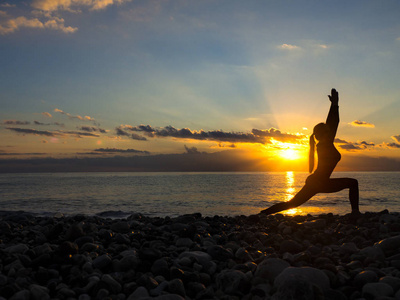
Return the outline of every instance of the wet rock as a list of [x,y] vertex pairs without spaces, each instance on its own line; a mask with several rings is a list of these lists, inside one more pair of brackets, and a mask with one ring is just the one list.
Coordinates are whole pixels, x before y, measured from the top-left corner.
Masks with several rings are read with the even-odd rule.
[[323,294],[324,298],[322,299],[327,300],[346,300],[348,299],[345,294],[340,291],[331,289],[327,289],[329,290],[325,290]]
[[155,300],[184,300],[186,299],[181,296],[176,294],[168,294],[166,295],[162,295],[155,298]]
[[75,241],[75,243],[79,246],[77,247],[82,247],[84,244],[89,243],[94,243],[94,241],[93,237],[89,236],[84,236],[77,238]]
[[189,282],[187,285],[187,292],[190,297],[195,298],[196,296],[197,295],[202,292],[206,289],[205,285],[199,282]]
[[352,261],[349,263],[347,265],[348,268],[353,270],[363,268],[363,264],[360,261],[356,260],[354,261]]
[[389,276],[385,276],[381,278],[380,277],[379,282],[388,284],[389,285],[392,287],[395,293],[399,290],[400,290],[400,278]]
[[359,252],[359,250],[356,245],[355,243],[351,242],[347,243],[345,243],[340,246],[339,253],[342,254],[351,254]]
[[177,294],[183,297],[187,296],[186,295],[185,287],[184,286],[182,280],[178,279],[174,279],[168,282],[168,288],[169,292],[173,294]]
[[0,286],[2,286],[6,285],[7,281],[8,281],[7,276],[6,276],[2,274],[0,274]]
[[152,273],[155,275],[159,275],[168,276],[170,272],[169,268],[168,263],[165,258],[162,258],[155,261],[154,262],[151,268]]
[[280,245],[280,249],[281,253],[283,253],[288,252],[293,254],[298,253],[302,251],[302,246],[298,243],[296,241],[290,240],[284,240]]
[[57,254],[63,257],[68,257],[78,253],[78,245],[72,242],[69,241],[65,241],[59,245],[56,252],[57,252]]
[[314,229],[325,229],[327,225],[325,219],[315,219],[317,220],[308,221],[303,223],[305,226]]
[[267,280],[272,282],[283,270],[291,266],[290,265],[289,263],[281,259],[277,258],[268,258],[264,260],[257,266],[255,273],[255,277],[259,277]]
[[318,299],[322,299],[322,292],[317,288],[312,283],[301,277],[297,278],[291,277],[293,278],[288,278],[283,282],[278,285],[278,289],[276,293],[272,296],[271,300],[294,300],[292,299],[301,300]]
[[119,293],[122,289],[122,287],[120,283],[116,281],[113,277],[108,274],[104,274],[101,279],[101,280],[107,284],[109,290],[114,294],[115,294]]
[[385,296],[389,297],[393,295],[394,293],[393,288],[389,285],[385,283],[379,282],[375,283],[368,283],[362,287],[362,293],[363,297],[368,298],[376,299],[376,298]]
[[184,252],[179,255],[179,259],[186,258],[190,259],[189,260],[193,259],[194,260],[201,265],[206,269],[210,268],[212,265],[212,257],[207,253],[200,251],[188,251]]
[[[37,246],[32,249],[36,256],[39,256],[44,254],[48,254],[52,252],[53,250],[48,243],[45,243],[45,244],[38,246]],[[77,253],[76,251],[74,254]]]
[[113,232],[124,233],[128,233],[130,230],[130,226],[128,222],[124,221],[118,221],[120,222],[116,222],[111,225],[111,230],[115,231]]
[[162,254],[158,249],[145,247],[139,250],[139,258],[145,261],[153,262],[158,259],[161,258]]
[[43,300],[50,299],[49,292],[48,288],[36,284],[32,284],[29,288],[31,295],[32,299],[37,300]]
[[[13,295],[10,299],[11,300],[29,300],[30,298],[30,294],[31,294],[29,290],[24,289],[24,290],[19,291]],[[1,295],[0,298],[1,300]]]
[[58,289],[57,296],[62,299],[69,299],[74,298],[76,297],[76,293],[71,289],[67,287],[62,287]]
[[147,290],[151,290],[156,288],[159,285],[157,281],[152,277],[148,275],[144,274],[137,279],[136,283],[141,286],[145,287]]
[[101,248],[101,246],[97,244],[88,242],[81,246],[80,250],[82,251],[80,252],[98,252]]
[[93,263],[93,267],[101,270],[104,269],[110,265],[112,261],[109,255],[108,254],[104,254],[94,259],[92,265]]
[[310,267],[303,267],[299,268],[295,267],[288,267],[283,270],[274,281],[275,286],[279,287],[282,286],[286,286],[287,282],[291,282],[294,280],[304,280],[317,286],[323,291],[330,288],[330,282],[328,276],[322,271],[318,269]]
[[119,244],[124,244],[128,245],[130,244],[130,240],[127,234],[125,234],[117,233],[115,236],[115,242]]
[[221,290],[223,293],[231,295],[240,294],[245,294],[250,290],[250,285],[246,276],[243,272],[236,270],[223,270],[218,274],[216,278],[217,288]]
[[175,244],[178,247],[184,247],[188,248],[193,245],[193,240],[189,238],[178,238]]
[[29,250],[29,247],[27,245],[23,244],[16,244],[18,245],[13,245],[8,247],[4,249],[5,252],[13,254],[19,253],[23,253],[28,250]]
[[85,235],[83,228],[81,223],[78,223],[71,225],[69,229],[67,231],[66,236],[67,240],[72,241],[76,240],[76,239]]
[[356,275],[353,282],[354,282],[354,285],[361,288],[362,287],[366,284],[369,283],[376,282],[378,281],[378,277],[376,273],[372,271],[368,270],[360,272]]
[[120,264],[122,271],[126,271],[135,269],[139,263],[139,259],[135,256],[137,255],[127,255],[120,260]]
[[221,261],[225,261],[231,258],[233,258],[233,254],[231,252],[219,245],[212,245],[207,248],[207,253],[215,260]]
[[271,286],[268,284],[267,284],[261,283],[263,284],[259,284],[252,288],[251,287],[251,291],[250,291],[253,296],[257,296],[261,298],[261,299],[265,299],[269,294],[271,290]]
[[235,253],[235,258],[239,259],[240,260],[245,262],[248,261],[252,261],[253,259],[249,252],[245,249],[241,247],[240,248],[239,247]]
[[140,286],[131,294],[129,296],[127,300],[136,300],[148,298],[150,296],[148,291],[144,287]]
[[377,260],[382,261],[385,259],[385,255],[381,248],[380,247],[372,246],[374,247],[369,246],[360,250],[358,254],[363,256],[363,257],[367,258],[367,257],[373,260]]
[[161,282],[156,288],[155,288],[150,291],[150,295],[154,297],[155,296],[160,296],[164,290],[168,287],[168,282],[166,281]]
[[386,256],[390,256],[399,252],[400,246],[400,235],[398,235],[396,236],[387,238],[383,240],[382,240],[376,244],[375,243],[375,247],[379,247],[383,252],[385,255]]

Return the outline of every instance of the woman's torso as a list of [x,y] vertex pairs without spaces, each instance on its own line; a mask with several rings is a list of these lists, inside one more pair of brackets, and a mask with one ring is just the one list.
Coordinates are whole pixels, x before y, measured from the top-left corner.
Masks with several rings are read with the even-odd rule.
[[329,178],[337,164],[341,160],[341,155],[335,147],[333,143],[325,142],[318,142],[317,146],[318,166],[314,174],[318,175],[324,178]]

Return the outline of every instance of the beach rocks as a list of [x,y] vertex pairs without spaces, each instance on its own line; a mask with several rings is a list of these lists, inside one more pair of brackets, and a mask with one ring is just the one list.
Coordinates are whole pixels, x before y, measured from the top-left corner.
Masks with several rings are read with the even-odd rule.
[[330,282],[328,276],[322,271],[318,269],[310,267],[303,267],[299,268],[295,267],[288,267],[281,272],[274,280],[274,285],[279,288],[281,287],[285,289],[290,288],[290,285],[295,281],[302,282],[306,282],[314,285],[321,289],[321,292],[330,288]]
[[362,293],[363,297],[368,298],[376,299],[379,297],[388,297],[393,296],[394,292],[392,287],[389,285],[385,283],[380,282],[378,283],[369,283],[363,286],[362,291]]
[[114,220],[100,217],[79,215],[71,217],[44,218],[28,215],[0,217],[0,263],[0,299],[106,299],[280,299],[400,299],[400,215],[386,212],[364,214],[355,222],[346,216],[322,215],[316,217],[308,215],[292,217],[278,214],[273,216],[202,217],[199,213],[172,218],[152,218],[136,213],[125,219]]
[[290,265],[287,261],[277,258],[266,258],[260,263],[259,263],[255,272],[255,277],[258,277],[272,282],[282,271],[290,266]]

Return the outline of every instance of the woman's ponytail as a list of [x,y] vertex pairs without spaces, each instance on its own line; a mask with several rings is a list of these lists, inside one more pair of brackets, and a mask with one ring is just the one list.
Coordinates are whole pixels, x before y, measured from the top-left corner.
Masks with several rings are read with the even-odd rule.
[[309,142],[309,173],[312,173],[314,168],[314,161],[315,143],[314,135],[313,133],[310,137]]

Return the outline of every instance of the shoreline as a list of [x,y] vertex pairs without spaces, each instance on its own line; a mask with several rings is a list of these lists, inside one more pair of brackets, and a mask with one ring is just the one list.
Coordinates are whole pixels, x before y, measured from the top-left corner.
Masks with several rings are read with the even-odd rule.
[[378,295],[393,299],[400,299],[400,214],[384,211],[377,213],[365,212],[356,222],[347,215],[335,215],[331,214],[290,216],[279,214],[268,216],[204,217],[199,213],[174,217],[148,217],[137,213],[124,218],[112,219],[86,215],[43,217],[21,212],[0,214],[0,299],[183,299],[289,299],[295,295],[301,299],[371,299]]

